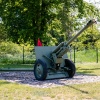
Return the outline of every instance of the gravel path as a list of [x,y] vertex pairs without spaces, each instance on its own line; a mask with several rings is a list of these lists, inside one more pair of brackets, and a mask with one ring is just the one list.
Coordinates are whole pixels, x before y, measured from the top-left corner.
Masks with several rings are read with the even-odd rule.
[[76,84],[86,83],[93,82],[100,82],[100,76],[94,76],[88,75],[76,74],[73,78],[67,79],[69,78],[61,79],[55,79],[51,80],[39,81],[35,79],[33,72],[29,71],[19,71],[21,72],[17,71],[13,71],[9,72],[0,72],[0,80],[6,80],[10,82],[16,82],[22,84],[24,84],[35,87],[43,87],[41,88],[52,87],[65,85]]

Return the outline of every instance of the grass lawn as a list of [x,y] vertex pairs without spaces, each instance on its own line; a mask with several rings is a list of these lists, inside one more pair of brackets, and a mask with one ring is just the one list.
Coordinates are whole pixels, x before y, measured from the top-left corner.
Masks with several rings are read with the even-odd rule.
[[8,70],[12,69],[16,68],[14,69],[19,68],[17,69],[22,68],[29,68],[33,69],[33,64],[0,64],[0,69],[4,69]]
[[12,83],[4,81],[1,81],[0,79],[0,100],[100,100],[100,82],[86,84],[74,85],[69,85],[57,87],[47,88],[40,88],[30,87],[25,85],[21,85],[16,83]]
[[[47,88],[39,88],[31,87],[29,86],[16,83],[12,83],[2,80],[0,80],[0,100],[100,100],[100,82],[90,83],[74,85],[69,85],[57,87]],[[100,63],[76,63],[77,74],[78,73],[87,74],[96,75],[100,75]],[[26,67],[30,67],[30,68],[34,65],[0,65],[0,67],[16,67],[14,68],[20,67],[24,68]]]
[[76,63],[76,72],[78,73],[87,74],[91,75],[89,74],[94,75],[99,75],[100,77],[100,63]]

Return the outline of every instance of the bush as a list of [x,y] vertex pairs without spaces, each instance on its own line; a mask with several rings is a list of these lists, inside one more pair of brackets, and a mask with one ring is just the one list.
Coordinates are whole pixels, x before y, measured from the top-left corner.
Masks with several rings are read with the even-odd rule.
[[[3,42],[1,43],[0,44],[0,63],[6,63],[15,64],[19,64],[23,63],[23,55],[24,57],[24,63],[29,63],[27,64],[32,63],[33,63],[35,59],[35,55],[33,53],[33,46],[29,45],[30,44],[26,45],[19,45],[12,42]],[[24,56],[23,53],[23,46],[24,48]]]
[[14,54],[22,53],[22,52],[19,45],[12,42],[1,42],[0,45],[0,54],[6,54],[4,53],[9,54],[15,55]]

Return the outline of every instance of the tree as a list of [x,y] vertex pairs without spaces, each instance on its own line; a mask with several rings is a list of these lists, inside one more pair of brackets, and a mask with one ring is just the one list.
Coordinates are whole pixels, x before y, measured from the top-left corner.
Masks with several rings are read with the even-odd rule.
[[[0,14],[5,25],[7,30],[8,36],[12,41],[18,43],[22,42],[23,43],[27,42],[34,43],[34,45],[38,44],[36,43],[38,38],[41,38],[44,43],[47,42],[51,42],[46,40],[51,40],[51,37],[53,37],[53,33],[51,34],[47,32],[49,32],[48,25],[54,24],[53,25],[53,27],[58,24],[54,21],[59,21],[61,30],[61,33],[63,37],[66,32],[66,36],[63,38],[67,38],[67,35],[70,34],[70,33],[77,23],[76,18],[79,17],[81,18],[83,16],[84,12],[84,5],[83,0],[0,0]],[[76,15],[74,19],[74,15],[72,18],[71,16],[75,11],[75,16],[77,13],[77,16]],[[53,31],[59,35],[57,32],[57,30],[53,30],[52,28],[52,32]],[[54,36],[53,40],[56,41],[54,38],[55,38]],[[66,30],[67,27],[67,32]],[[48,38],[50,39],[45,39]],[[61,39],[63,39],[62,37]],[[72,23],[73,22],[75,23]],[[73,27],[70,27],[71,26]]]
[[[75,5],[79,5],[77,6],[80,7],[80,2],[82,3],[83,0],[77,1],[79,0],[74,0],[76,1],[70,0],[65,1],[67,0],[58,1],[60,0],[1,0],[0,3],[0,8],[3,10],[0,10],[0,14],[7,28],[10,39],[12,39],[12,41],[17,42],[23,41],[24,42],[29,41],[34,42],[35,46],[36,45],[36,41],[38,37],[42,38],[43,36],[43,34],[45,34],[47,30],[47,23],[48,23],[50,19],[54,19],[56,16],[55,12],[51,10],[53,10],[61,3],[65,3],[69,5],[70,5],[72,1],[73,1]],[[69,6],[67,7],[69,10]]]
[[41,38],[42,38],[43,33],[45,33],[47,29],[46,23],[47,25],[48,19],[49,21],[52,15],[53,17],[53,14],[50,14],[49,8],[51,7],[51,4],[55,3],[55,0],[47,1],[49,0],[2,0],[0,4],[0,6],[2,10],[0,11],[1,15],[2,18],[5,24],[8,31],[9,36],[12,41],[17,42],[17,43],[21,41],[22,42],[24,42],[29,41],[34,42],[35,46],[36,45],[36,41],[38,37]]
[[[60,3],[58,7],[56,12],[58,13],[55,19],[56,20],[53,20],[51,24],[50,23],[51,27],[52,27],[50,32],[48,33],[52,33],[50,35],[50,37],[53,37],[53,40],[59,43],[65,40],[66,40],[70,39],[75,32],[75,31],[79,31],[83,25],[87,23],[90,19],[97,18],[98,20],[99,16],[99,12],[100,13],[98,9],[94,6],[90,4],[86,3],[88,2],[83,2],[83,4],[79,4],[81,5],[79,7],[81,8],[75,7],[78,5],[75,5],[73,1],[70,1],[69,6],[67,2],[67,4],[62,2],[63,3]],[[50,30],[50,27],[49,28]]]

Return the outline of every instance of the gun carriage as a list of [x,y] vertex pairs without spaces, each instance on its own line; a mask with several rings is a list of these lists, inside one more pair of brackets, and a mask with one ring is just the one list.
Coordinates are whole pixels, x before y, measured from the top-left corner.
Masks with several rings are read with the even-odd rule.
[[72,42],[85,30],[96,22],[95,20],[90,20],[78,33],[67,42],[62,42],[57,46],[35,46],[36,61],[34,67],[34,74],[36,79],[42,81],[46,79],[62,78],[68,77],[66,78],[71,78],[75,75],[76,69],[75,64],[69,59],[68,58],[67,54],[65,54],[69,51],[71,42]]

